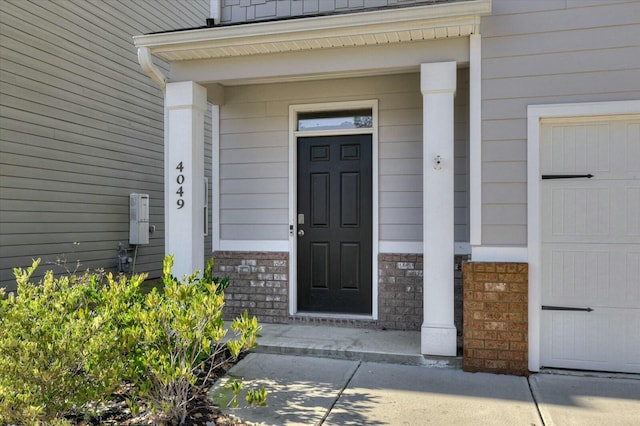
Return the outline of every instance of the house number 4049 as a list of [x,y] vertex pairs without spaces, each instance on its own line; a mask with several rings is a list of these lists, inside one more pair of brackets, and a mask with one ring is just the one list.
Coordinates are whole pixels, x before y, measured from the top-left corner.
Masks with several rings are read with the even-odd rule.
[[179,172],[176,178],[177,185],[180,185],[176,193],[179,197],[176,202],[177,206],[177,209],[182,209],[185,205],[185,200],[183,199],[184,193],[183,185],[185,181],[185,177],[182,173],[184,170],[183,162],[182,161],[178,163],[176,168]]

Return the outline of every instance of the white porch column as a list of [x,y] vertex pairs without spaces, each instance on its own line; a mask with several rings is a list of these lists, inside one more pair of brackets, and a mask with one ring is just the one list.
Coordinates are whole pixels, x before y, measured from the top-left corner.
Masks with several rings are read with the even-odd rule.
[[421,350],[423,354],[450,356],[456,356],[456,329],[454,323],[454,137],[454,96],[456,88],[456,62],[442,62],[421,64],[421,90],[423,97],[423,231],[424,257],[423,322],[421,332]]
[[178,278],[198,270],[202,271],[204,266],[204,225],[203,221],[204,193],[204,117],[207,105],[207,92],[205,88],[191,81],[167,83],[165,98],[165,254],[174,254],[174,267],[173,274]]

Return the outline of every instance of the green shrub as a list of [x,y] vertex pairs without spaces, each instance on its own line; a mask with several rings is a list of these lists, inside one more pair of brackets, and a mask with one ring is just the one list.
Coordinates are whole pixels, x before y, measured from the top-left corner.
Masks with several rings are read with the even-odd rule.
[[232,322],[231,328],[235,333],[235,338],[223,343],[227,330],[222,317],[224,301],[224,294],[211,276],[213,261],[209,262],[201,278],[196,273],[186,278],[185,282],[181,282],[172,275],[173,258],[169,256],[164,260],[163,269],[164,292],[160,293],[155,289],[145,296],[144,303],[138,305],[134,315],[135,321],[128,327],[138,344],[134,358],[135,382],[139,391],[138,398],[155,408],[167,419],[183,423],[187,413],[187,405],[200,376],[208,377],[213,370],[229,361],[224,351],[228,347],[232,358],[237,358],[242,351],[254,348],[260,327],[256,318],[249,319],[246,313]]
[[224,299],[223,289],[211,275],[213,262],[209,261],[201,278],[196,271],[182,282],[171,274],[173,258],[168,255],[163,264],[164,291],[153,290],[146,295],[139,289],[145,275],[130,278],[88,273],[55,278],[49,270],[39,286],[28,282],[39,261],[35,261],[29,269],[14,269],[18,286],[17,294],[4,297],[4,291],[0,288],[0,423],[53,423],[63,421],[69,413],[86,414],[98,403],[108,401],[126,382],[130,408],[150,407],[159,414],[158,421],[171,420],[183,423],[187,413],[187,404],[203,381],[217,368],[255,346],[260,327],[256,318],[249,318],[246,313],[232,322],[233,338],[225,341],[227,329],[222,318]]
[[50,270],[46,273],[40,286],[28,282],[39,263],[39,259],[25,270],[18,268],[14,270],[18,286],[17,293],[0,299],[0,422],[34,423],[38,420],[50,422],[73,409],[79,409],[90,402],[101,402],[107,399],[120,384],[125,365],[122,359],[117,329],[112,326],[112,319],[105,307],[105,292],[99,290],[101,274],[88,274],[55,278]]

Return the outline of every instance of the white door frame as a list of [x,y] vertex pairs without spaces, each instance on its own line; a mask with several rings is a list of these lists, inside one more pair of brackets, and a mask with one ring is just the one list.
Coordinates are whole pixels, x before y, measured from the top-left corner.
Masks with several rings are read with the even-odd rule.
[[[297,308],[297,239],[295,231],[297,226],[297,138],[303,136],[327,136],[357,134],[371,134],[372,138],[372,290],[372,315],[314,314],[312,316],[326,316],[334,318],[357,318],[378,319],[378,276],[379,230],[378,171],[378,100],[369,100],[289,105],[289,225],[291,230],[289,237],[289,315],[298,315]],[[366,109],[372,109],[372,128],[368,129],[329,130],[323,131],[297,131],[297,115],[301,112],[307,112],[358,109]]]
[[528,304],[528,362],[530,371],[539,371],[540,367],[541,331],[540,325],[541,313],[541,238],[540,165],[540,134],[541,120],[548,118],[570,118],[615,115],[636,114],[640,113],[640,100],[626,101],[536,105],[528,105],[527,122],[527,161],[528,244],[529,279]]

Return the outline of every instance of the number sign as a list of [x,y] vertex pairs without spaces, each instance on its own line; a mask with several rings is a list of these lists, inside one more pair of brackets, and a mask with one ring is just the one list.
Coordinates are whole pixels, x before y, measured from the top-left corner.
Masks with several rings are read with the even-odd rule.
[[180,185],[176,193],[179,197],[176,202],[177,206],[177,209],[182,209],[185,205],[185,201],[183,197],[185,193],[182,185],[183,185],[185,181],[185,177],[183,173],[184,169],[183,163],[184,162],[180,161],[175,169],[179,171],[177,175],[176,180],[177,184]]

